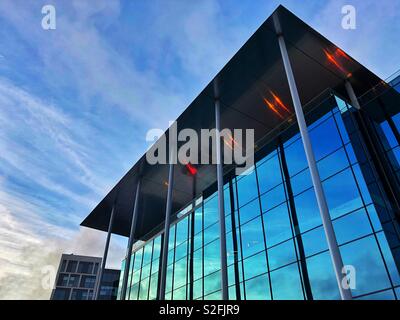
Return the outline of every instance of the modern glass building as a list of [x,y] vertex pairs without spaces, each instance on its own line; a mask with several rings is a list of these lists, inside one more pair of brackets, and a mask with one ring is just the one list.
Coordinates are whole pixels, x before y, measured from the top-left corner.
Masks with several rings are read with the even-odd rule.
[[[111,233],[129,237],[126,259],[122,263],[118,294],[120,299],[141,300],[207,300],[211,299],[254,300],[385,299],[400,299],[400,76],[389,82],[383,81],[284,8],[280,6],[177,120],[178,128],[226,128],[255,129],[254,165],[244,174],[236,175],[236,164],[218,165],[192,164],[189,169],[185,164],[150,165],[142,157],[90,214],[81,225],[108,232],[106,251]],[[351,276],[350,289],[344,284]]]

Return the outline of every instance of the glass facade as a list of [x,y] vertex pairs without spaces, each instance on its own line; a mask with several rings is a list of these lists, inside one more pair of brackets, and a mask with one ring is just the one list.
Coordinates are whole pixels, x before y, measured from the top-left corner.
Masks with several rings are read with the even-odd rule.
[[[246,175],[228,177],[224,188],[226,223],[229,299],[253,300],[267,300],[340,299],[338,288],[300,135],[296,134],[285,141],[279,137],[265,149],[259,159]],[[392,200],[386,194],[384,182],[379,174],[354,109],[337,97],[332,97],[330,106],[324,114],[309,124],[309,132],[331,217],[344,264],[354,266],[356,283],[351,295],[356,299],[400,299],[400,242],[398,222],[395,217]],[[217,194],[214,189],[182,213],[170,229],[166,290],[166,300],[205,299],[221,299],[219,224]],[[128,280],[127,298],[134,300],[147,300],[157,299],[162,233],[155,236],[132,254]],[[373,124],[395,179],[400,182],[400,148],[399,143],[400,113],[383,122]]]

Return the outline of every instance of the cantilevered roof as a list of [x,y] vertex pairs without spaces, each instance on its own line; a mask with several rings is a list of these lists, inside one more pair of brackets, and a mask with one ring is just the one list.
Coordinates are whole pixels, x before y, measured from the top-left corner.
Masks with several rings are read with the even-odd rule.
[[[215,77],[219,84],[221,107],[221,128],[238,129],[254,129],[256,145],[260,148],[275,135],[288,127],[296,125],[287,81],[279,48],[276,33],[271,15]],[[331,88],[345,96],[344,81],[348,78],[358,96],[380,83],[380,79],[294,15],[283,6],[279,6],[273,14],[277,14],[279,18],[303,106],[309,106],[311,101],[322,93]],[[142,183],[140,195],[138,223],[135,232],[135,239],[142,239],[164,221],[168,174],[168,165],[149,165],[144,156],[136,163],[84,220],[81,225],[107,232],[112,207],[115,202],[115,215],[112,232],[124,236],[129,236],[137,182],[140,175]],[[198,172],[194,177],[188,174],[184,165],[177,164],[175,169],[173,191],[173,212],[178,212],[216,182],[216,167],[212,165],[197,165]],[[177,119],[178,130],[185,128],[192,128],[199,132],[203,129],[215,128],[213,79]],[[290,111],[278,115],[266,105],[265,99],[269,100],[274,99],[274,93]],[[233,166],[224,166],[224,172],[230,171]],[[210,150],[200,150],[205,153]]]

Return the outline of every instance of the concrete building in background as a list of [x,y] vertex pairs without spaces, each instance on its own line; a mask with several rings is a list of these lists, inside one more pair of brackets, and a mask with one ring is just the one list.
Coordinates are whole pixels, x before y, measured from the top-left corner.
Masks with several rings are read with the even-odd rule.
[[[220,299],[263,300],[297,299],[302,300],[339,299],[400,299],[400,77],[390,82],[381,79],[286,9],[280,5],[177,119],[178,131],[189,127],[198,133],[203,129],[246,129],[254,129],[254,164],[245,174],[236,174],[240,163],[224,163],[220,161],[228,149],[240,147],[245,154],[253,146],[220,136],[209,146],[199,145],[198,154],[212,155],[212,148],[216,149],[217,164],[180,163],[150,164],[144,155],[126,174],[82,222],[83,226],[107,232],[106,257],[111,233],[128,237],[126,256],[122,264],[119,291],[119,299],[144,300]],[[166,133],[168,141],[176,138],[171,126]],[[349,273],[350,286],[345,285],[343,269]],[[167,155],[177,152],[167,146]]]
[[[97,287],[100,281],[100,269],[102,258],[96,257],[75,255],[73,254],[63,254],[60,263],[55,282],[55,285],[51,295],[51,300],[93,300],[95,296]],[[115,300],[117,296],[118,283],[120,272],[119,270],[105,269],[103,273],[98,299],[101,300]]]

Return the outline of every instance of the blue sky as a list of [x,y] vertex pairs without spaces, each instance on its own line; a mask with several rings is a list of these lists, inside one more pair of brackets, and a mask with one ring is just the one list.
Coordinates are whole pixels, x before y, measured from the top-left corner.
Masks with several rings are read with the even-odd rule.
[[[399,42],[400,26],[400,0],[329,1],[203,0],[144,0],[130,1],[104,0],[54,1],[1,0],[0,5],[0,298],[48,298],[50,292],[41,286],[43,265],[57,265],[60,252],[69,252],[100,255],[103,247],[103,233],[78,228],[80,222],[146,150],[145,133],[152,128],[166,129],[169,121],[175,119],[280,3],[285,6],[382,78],[386,78],[400,68]],[[46,31],[41,28],[41,7],[46,4],[54,4],[57,15],[57,30]],[[357,30],[341,29],[341,9],[344,4],[352,4],[357,10]],[[115,238],[109,266],[118,266],[124,251],[124,241]]]

